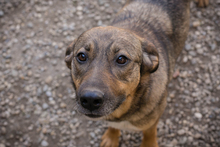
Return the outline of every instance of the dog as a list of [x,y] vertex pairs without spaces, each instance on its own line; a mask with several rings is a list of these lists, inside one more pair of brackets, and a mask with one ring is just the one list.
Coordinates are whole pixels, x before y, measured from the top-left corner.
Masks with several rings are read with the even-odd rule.
[[[84,32],[70,44],[66,51],[65,58],[66,65],[71,71],[71,77],[73,86],[76,92],[76,102],[78,111],[90,119],[95,120],[104,120],[108,122],[110,126],[106,131],[102,137],[101,147],[117,147],[119,144],[120,129],[139,131],[143,131],[143,139],[140,147],[157,147],[157,124],[166,106],[167,86],[172,77],[176,60],[184,46],[189,27],[190,4],[190,0],[128,0],[122,9],[114,19],[111,25],[104,27],[96,27]],[[203,7],[208,5],[208,0],[197,0],[199,6]]]

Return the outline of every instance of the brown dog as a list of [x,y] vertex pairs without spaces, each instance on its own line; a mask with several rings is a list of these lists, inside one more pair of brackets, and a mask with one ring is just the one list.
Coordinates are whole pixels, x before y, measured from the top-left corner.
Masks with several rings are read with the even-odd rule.
[[[105,120],[109,122],[110,126],[102,138],[101,146],[110,147],[116,147],[119,143],[120,129],[124,129],[138,131],[143,131],[143,136],[142,147],[157,147],[157,123],[166,106],[167,83],[172,79],[173,70],[175,62],[183,47],[187,36],[189,21],[189,8],[190,0],[130,0],[115,18],[111,26],[103,27],[96,27],[85,32],[81,35],[67,48],[65,61],[67,65],[71,70],[71,74],[73,85],[76,91],[78,111],[93,120]],[[208,0],[199,0],[199,4],[207,5]]]

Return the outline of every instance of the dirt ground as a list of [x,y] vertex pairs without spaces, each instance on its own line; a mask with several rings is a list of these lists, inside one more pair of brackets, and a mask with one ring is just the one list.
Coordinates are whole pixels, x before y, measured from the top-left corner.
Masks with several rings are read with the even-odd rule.
[[[114,16],[124,4],[126,0],[0,0],[0,115],[0,147],[98,147],[101,140],[101,137],[107,126],[101,122],[94,122],[86,120],[75,111],[75,94],[70,82],[69,71],[66,67],[64,61],[64,55],[67,45],[84,31],[95,26],[104,26],[109,24]],[[168,105],[163,116],[158,125],[158,141],[160,147],[220,147],[220,0],[210,0],[210,5],[206,8],[197,8],[194,2],[191,3],[191,17],[190,30],[186,44],[178,61],[172,82],[169,85]],[[136,147],[140,146],[142,135],[137,133],[122,131],[122,135],[120,139],[120,147]]]

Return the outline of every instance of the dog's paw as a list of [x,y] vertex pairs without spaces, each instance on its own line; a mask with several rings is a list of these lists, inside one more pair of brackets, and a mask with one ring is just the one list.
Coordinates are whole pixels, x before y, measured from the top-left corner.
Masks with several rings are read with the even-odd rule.
[[117,129],[112,128],[108,128],[102,137],[102,141],[100,145],[100,147],[118,147],[119,145],[119,141],[120,131]]
[[209,0],[195,0],[196,4],[197,2],[198,7],[207,7],[209,3]]

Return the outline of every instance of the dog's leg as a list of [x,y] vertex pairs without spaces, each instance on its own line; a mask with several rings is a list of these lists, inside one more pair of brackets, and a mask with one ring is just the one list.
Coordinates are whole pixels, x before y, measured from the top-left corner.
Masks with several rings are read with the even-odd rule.
[[120,130],[109,127],[106,131],[102,137],[102,141],[100,145],[102,147],[117,147],[119,146],[119,142]]
[[143,138],[142,142],[141,147],[158,147],[157,138],[157,123],[159,122],[156,122],[152,127],[145,131],[143,131]]
[[195,1],[198,5],[198,7],[207,7],[209,3],[209,0],[195,0]]

